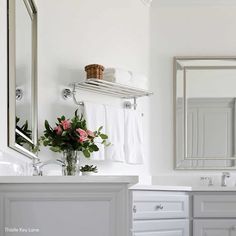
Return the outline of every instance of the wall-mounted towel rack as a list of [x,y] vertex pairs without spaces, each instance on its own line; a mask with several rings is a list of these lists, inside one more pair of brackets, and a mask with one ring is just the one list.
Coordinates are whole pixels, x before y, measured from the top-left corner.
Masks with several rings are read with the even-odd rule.
[[73,89],[64,89],[63,91],[63,95],[64,99],[67,99],[72,97],[74,101],[77,105],[83,105],[83,101],[77,101],[76,96],[75,96],[78,89],[81,89],[101,94],[106,95],[117,97],[124,99],[134,99],[134,104],[130,104],[132,103],[128,101],[125,102],[125,107],[128,108],[132,108],[132,106],[135,110],[137,106],[137,98],[145,96],[149,96],[153,94],[152,92],[136,88],[121,84],[110,82],[104,80],[92,79],[88,79],[84,81],[72,83],[69,86]]

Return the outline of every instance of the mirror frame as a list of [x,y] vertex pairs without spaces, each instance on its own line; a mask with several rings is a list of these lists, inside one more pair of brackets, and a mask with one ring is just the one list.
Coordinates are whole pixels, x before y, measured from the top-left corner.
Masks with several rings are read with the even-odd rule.
[[227,170],[225,169],[231,170],[235,170],[236,168],[225,167],[219,168],[221,167],[209,167],[203,168],[205,167],[198,168],[192,167],[188,168],[179,166],[177,156],[177,138],[178,140],[177,133],[177,108],[178,104],[177,97],[177,71],[180,66],[182,67],[181,68],[184,72],[183,84],[184,86],[183,91],[184,107],[183,111],[184,115],[184,155],[182,159],[181,160],[185,161],[208,160],[206,161],[212,160],[210,161],[219,160],[236,160],[236,158],[232,157],[226,158],[212,158],[208,157],[196,158],[188,158],[186,154],[187,150],[186,151],[187,143],[186,137],[187,133],[187,124],[186,122],[187,118],[187,114],[186,91],[186,70],[189,69],[236,69],[236,66],[183,66],[179,65],[178,61],[185,60],[190,60],[188,61],[195,60],[234,60],[236,63],[236,56],[224,56],[220,57],[208,56],[203,57],[197,56],[176,56],[178,57],[174,57],[173,69],[174,73],[173,72],[174,80],[173,85],[174,91],[173,89],[174,119],[174,169],[179,170]]
[[[19,134],[18,130],[16,131],[16,50],[15,45],[16,41],[15,36],[15,26],[16,28],[15,19],[15,2],[20,0],[7,0],[8,22],[8,146],[13,149],[23,154],[32,159],[38,157],[34,153],[19,145],[15,141],[15,133],[17,132]],[[31,99],[32,103],[31,107],[32,125],[32,140],[26,137],[21,133],[22,137],[29,141],[34,145],[37,145],[38,139],[38,114],[37,91],[37,9],[35,4],[33,0],[22,0],[24,3],[27,10],[32,21],[32,69],[31,85],[32,95]]]

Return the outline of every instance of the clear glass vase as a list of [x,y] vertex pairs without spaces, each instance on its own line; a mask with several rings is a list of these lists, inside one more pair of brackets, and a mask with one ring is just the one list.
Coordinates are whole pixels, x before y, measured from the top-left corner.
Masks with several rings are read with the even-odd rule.
[[74,176],[79,174],[79,161],[78,152],[74,150],[65,150],[63,153],[63,161],[65,165],[64,168],[64,175],[67,176]]

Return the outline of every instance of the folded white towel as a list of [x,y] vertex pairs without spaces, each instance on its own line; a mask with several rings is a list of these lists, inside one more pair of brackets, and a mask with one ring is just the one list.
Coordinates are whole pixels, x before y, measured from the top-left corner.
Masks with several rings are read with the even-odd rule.
[[125,156],[126,162],[129,164],[143,164],[144,154],[143,139],[143,135],[142,118],[139,112],[135,111],[136,110],[125,109],[124,114],[125,112],[125,140],[124,144]]
[[106,159],[113,161],[120,162],[124,162],[124,113],[124,109],[116,108],[107,105],[105,106],[106,116],[106,131],[109,138],[108,140],[112,144],[106,148],[105,153]]
[[[105,124],[105,109],[104,105],[100,104],[92,103],[88,102],[84,102],[84,115],[87,122],[87,128],[92,131],[96,131],[99,127],[103,126],[102,132],[105,133],[106,133]],[[97,139],[96,142],[97,147],[98,145],[99,151],[97,152],[92,152],[94,153],[90,156],[95,160],[103,160],[105,159],[104,150],[104,145],[101,144],[102,139]]]
[[118,68],[106,68],[104,72],[104,80],[106,81],[123,84],[126,85],[142,89],[148,89],[149,85],[148,84],[148,79],[145,75],[138,73],[132,72],[124,69]]
[[127,85],[130,85],[131,77],[131,73],[128,71],[123,69],[115,68],[106,68],[104,72],[104,80],[111,82],[119,83]]

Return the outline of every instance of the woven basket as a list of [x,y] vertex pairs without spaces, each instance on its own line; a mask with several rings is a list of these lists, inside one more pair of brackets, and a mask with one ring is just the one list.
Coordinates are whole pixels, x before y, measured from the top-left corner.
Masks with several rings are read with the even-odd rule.
[[105,68],[101,65],[95,64],[90,64],[92,65],[87,65],[85,68],[85,70],[87,74],[87,79],[103,79],[103,72]]

